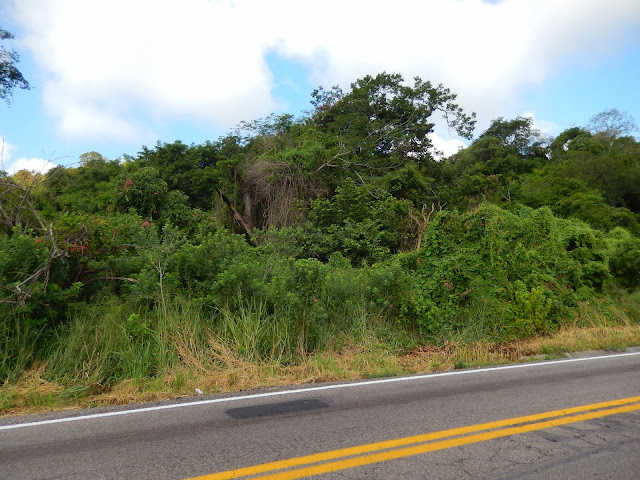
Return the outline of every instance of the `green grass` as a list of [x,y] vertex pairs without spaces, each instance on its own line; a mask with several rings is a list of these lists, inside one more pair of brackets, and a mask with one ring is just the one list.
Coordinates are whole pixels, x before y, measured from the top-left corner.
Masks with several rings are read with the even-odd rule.
[[[547,334],[525,339],[491,341],[491,313],[484,304],[474,305],[461,317],[459,329],[446,332],[434,342],[425,342],[418,333],[388,320],[368,308],[362,298],[336,308],[339,302],[320,297],[323,307],[320,315],[313,304],[303,319],[286,310],[272,311],[264,301],[237,301],[234,308],[212,309],[195,302],[166,302],[166,310],[123,303],[114,298],[93,306],[80,305],[70,308],[70,322],[58,331],[44,359],[12,377],[0,386],[0,413],[50,410],[77,405],[110,405],[191,395],[196,387],[208,393],[240,390],[274,385],[370,378],[472,367],[518,361],[539,353],[555,359],[569,352],[592,350],[620,351],[629,346],[640,345],[640,326],[636,316],[640,308],[640,294],[617,291],[613,298],[584,301],[578,305],[575,316]],[[25,353],[32,347],[33,331],[24,336],[12,338]],[[26,355],[21,366],[27,367]]]
[[10,381],[16,379],[30,363],[34,357],[37,340],[39,333],[32,323],[34,322],[25,321],[20,314],[16,314],[8,309],[4,306],[0,304],[0,316],[2,319],[0,322],[0,379],[8,380]]

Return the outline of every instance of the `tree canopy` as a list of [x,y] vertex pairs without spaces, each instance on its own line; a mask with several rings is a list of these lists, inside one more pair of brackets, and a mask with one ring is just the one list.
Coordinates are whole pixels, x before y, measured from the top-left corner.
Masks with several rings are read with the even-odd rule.
[[[16,66],[19,61],[19,55],[13,50],[6,48],[0,44],[0,98],[10,104],[12,99],[13,90],[17,87],[23,89],[29,89],[31,88],[28,82],[23,76]],[[0,41],[4,43],[4,41],[14,39],[13,35],[0,27]]]

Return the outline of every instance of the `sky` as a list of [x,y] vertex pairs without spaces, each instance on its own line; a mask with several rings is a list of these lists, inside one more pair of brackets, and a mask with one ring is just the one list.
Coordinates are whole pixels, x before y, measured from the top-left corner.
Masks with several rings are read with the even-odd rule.
[[[272,113],[302,114],[310,108],[310,93],[318,86],[348,88],[357,78],[382,72],[399,73],[410,82],[414,76],[445,86],[458,95],[457,102],[467,112],[477,112],[476,137],[497,117],[532,116],[537,127],[553,136],[572,126],[584,126],[593,115],[612,107],[628,113],[640,124],[640,1],[627,0],[247,0],[0,0],[0,26],[16,36],[2,45],[20,54],[19,68],[33,89],[14,91],[12,105],[0,104],[0,168],[11,173],[23,168],[42,172],[54,165],[76,165],[81,154],[95,150],[110,159],[118,159],[160,142],[205,143],[231,132],[239,122],[262,118]],[[440,123],[433,136],[434,145],[449,155],[465,145]]]

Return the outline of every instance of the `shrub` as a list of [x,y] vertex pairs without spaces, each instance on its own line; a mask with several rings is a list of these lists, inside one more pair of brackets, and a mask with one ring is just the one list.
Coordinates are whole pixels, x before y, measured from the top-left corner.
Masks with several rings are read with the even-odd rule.
[[608,268],[608,250],[602,233],[577,220],[558,219],[546,208],[535,210],[525,207],[509,212],[494,205],[484,205],[467,214],[441,212],[428,227],[423,246],[420,251],[402,256],[403,267],[413,275],[412,293],[405,298],[401,307],[401,320],[407,324],[415,324],[426,334],[437,337],[443,333],[464,330],[475,315],[469,311],[493,312],[494,320],[483,317],[484,331],[505,338],[521,337],[551,329],[576,306],[577,292],[580,288],[591,292],[604,291],[611,279]]

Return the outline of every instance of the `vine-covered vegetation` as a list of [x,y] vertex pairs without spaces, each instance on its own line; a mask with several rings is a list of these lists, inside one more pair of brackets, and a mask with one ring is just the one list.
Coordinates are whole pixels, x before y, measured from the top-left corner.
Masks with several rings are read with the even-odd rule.
[[464,150],[444,159],[436,154],[429,136],[437,120],[471,141],[475,120],[455,103],[455,94],[417,78],[411,86],[399,75],[382,74],[357,80],[349,91],[317,89],[312,95],[312,110],[300,119],[285,114],[243,124],[234,133],[206,144],[161,143],[119,160],[110,160],[93,151],[81,156],[78,166],[56,168],[44,174],[24,171],[0,175],[0,380],[14,379],[32,364],[43,364],[46,378],[77,387],[79,393],[99,390],[125,379],[157,376],[190,358],[191,365],[215,361],[222,345],[251,361],[267,360],[291,365],[307,355],[373,337],[391,350],[450,340],[503,342],[550,332],[577,319],[579,310],[589,304],[609,321],[640,321],[640,143],[629,135],[630,120],[616,110],[602,113],[589,126],[572,128],[551,139],[540,133],[529,118],[497,119]]

